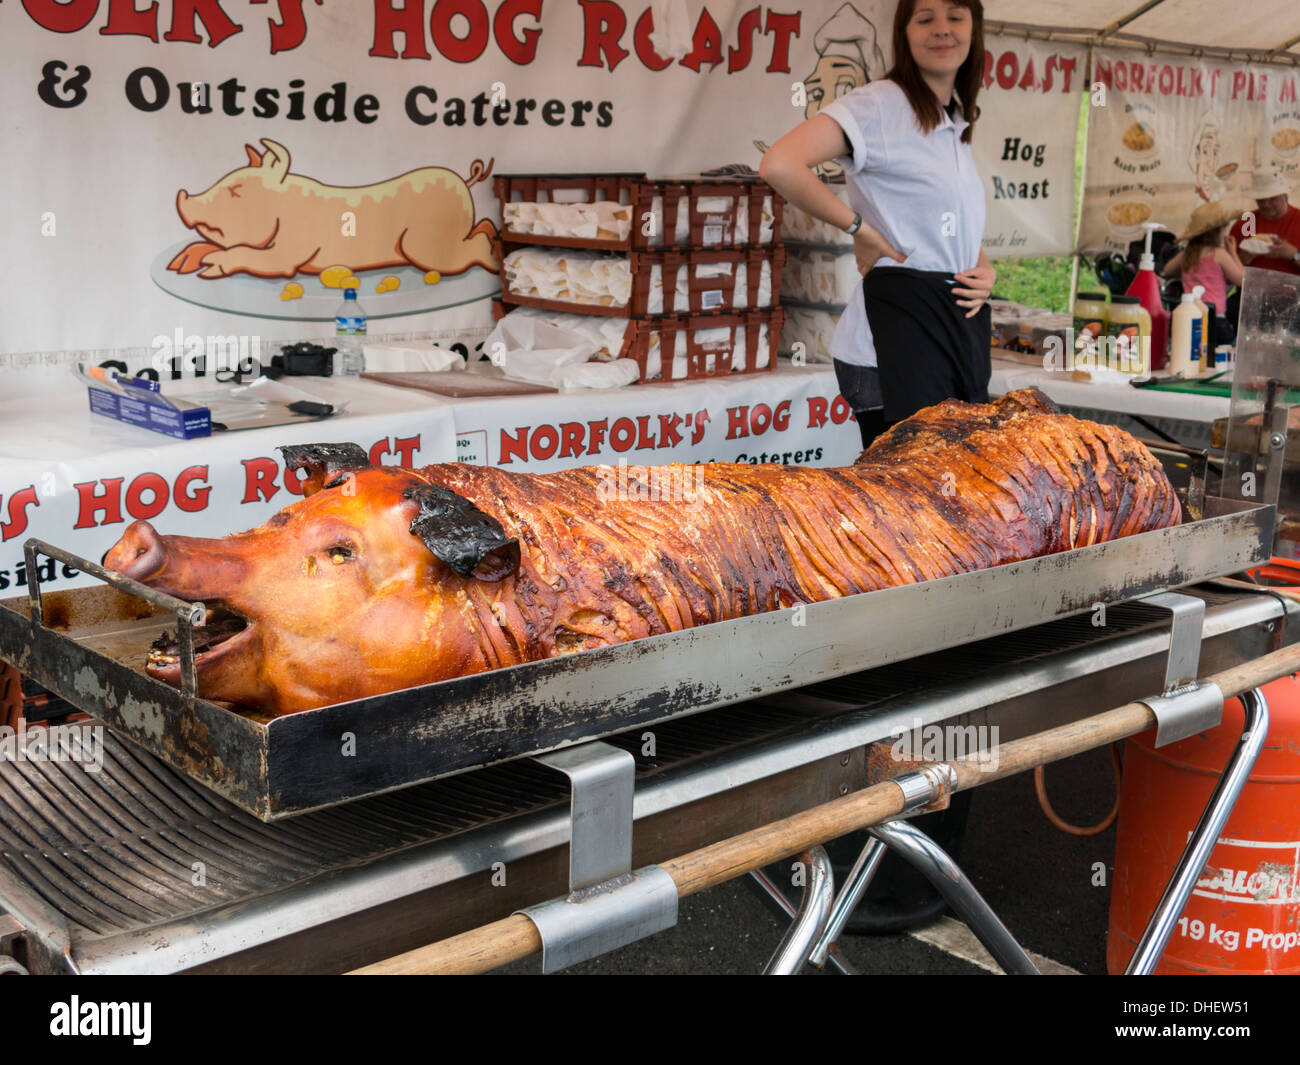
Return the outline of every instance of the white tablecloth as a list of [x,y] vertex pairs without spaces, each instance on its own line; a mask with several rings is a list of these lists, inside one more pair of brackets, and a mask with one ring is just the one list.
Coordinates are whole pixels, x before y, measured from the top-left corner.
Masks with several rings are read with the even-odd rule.
[[[771,372],[695,382],[640,385],[621,390],[455,400],[352,378],[299,378],[294,381],[331,404],[349,400],[347,410],[327,420],[180,441],[89,413],[85,390],[78,385],[58,394],[0,402],[0,598],[23,594],[27,584],[21,543],[33,536],[97,561],[134,519],[145,518],[166,534],[217,536],[254,527],[298,497],[286,486],[277,444],[352,441],[367,449],[373,461],[419,466],[448,461],[492,462],[518,472],[547,472],[576,465],[723,461],[776,462],[825,466],[850,464],[858,454],[859,433],[838,393],[832,369],[783,365]],[[94,583],[85,577],[56,574],[55,588]],[[174,394],[215,387],[210,381],[176,382]]]
[[[348,402],[348,409],[326,420],[179,440],[90,413],[85,389],[78,385],[58,394],[0,402],[0,598],[25,591],[21,543],[32,535],[97,562],[135,518],[147,518],[164,533],[217,536],[256,526],[298,497],[284,486],[283,465],[276,445],[325,441],[354,441],[368,450],[373,460],[419,466],[455,459],[455,440],[451,408],[421,394],[354,379],[295,378],[294,382],[330,403]],[[215,388],[210,380],[175,383],[174,394]],[[73,587],[74,580],[58,580],[56,587]],[[82,577],[75,584],[93,583]]]
[[1228,415],[1229,398],[1137,388],[1131,385],[1074,381],[1067,372],[1052,372],[1015,362],[994,358],[989,392],[996,396],[1019,388],[1036,387],[1062,406],[1110,411],[1124,414],[1207,423]]

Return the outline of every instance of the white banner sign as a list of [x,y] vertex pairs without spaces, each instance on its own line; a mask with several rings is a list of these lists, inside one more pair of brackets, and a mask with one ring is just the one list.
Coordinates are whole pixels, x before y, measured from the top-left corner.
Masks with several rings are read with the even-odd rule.
[[491,324],[489,299],[500,290],[492,244],[500,220],[491,177],[502,173],[639,171],[661,176],[738,163],[756,168],[762,156],[755,143],[790,126],[791,84],[817,66],[814,31],[839,5],[829,1],[792,9],[724,0],[692,4],[679,59],[660,56],[651,42],[652,15],[646,3],[507,0],[329,2],[230,0],[145,5],[29,0],[0,4],[0,97],[6,101],[5,210],[0,213],[0,244],[7,263],[0,351],[11,353],[149,347],[159,335],[258,335],[265,341],[328,336],[346,276],[355,276],[372,332],[442,333]]
[[[25,594],[28,579],[21,545],[33,536],[97,563],[134,520],[147,519],[162,533],[214,537],[255,527],[302,495],[298,475],[286,473],[277,445],[348,441],[361,445],[375,463],[419,466],[456,460],[451,406],[380,385],[302,378],[329,403],[351,398],[350,410],[331,419],[179,441],[88,413],[84,390],[79,397],[47,397],[36,403],[0,402],[0,599]],[[41,573],[59,588],[93,584],[94,580],[46,560]]]
[[[0,353],[142,350],[173,334],[282,340],[329,336],[346,278],[355,277],[372,333],[448,334],[490,325],[489,299],[499,288],[492,242],[500,220],[491,177],[501,173],[642,171],[660,177],[736,164],[756,169],[766,146],[833,97],[884,75],[894,8],[892,0],[834,0],[777,6],[725,0],[692,4],[677,48],[651,35],[653,16],[645,2],[504,0],[330,2],[227,0],[152,3],[28,0],[0,4],[0,97],[5,101],[1,241],[5,265]],[[1068,244],[1068,162],[1076,56],[1067,48],[991,39],[977,149],[990,194],[989,254],[1023,255],[1060,250]]]
[[726,381],[644,385],[611,393],[576,393],[554,397],[519,396],[456,403],[454,410],[459,460],[530,473],[545,473],[580,465],[649,465],[720,462],[775,463],[824,467],[851,465],[861,452],[861,436],[848,404],[839,394],[833,370],[782,366],[771,372],[730,378]]
[[1084,87],[1085,49],[1079,46],[988,34],[986,38],[986,70],[979,105],[981,112],[972,145],[978,169],[986,186],[987,217],[982,248],[991,259],[1070,255],[1073,244],[1072,220],[1075,191],[1074,175],[1080,96]]
[[1161,222],[1176,234],[1184,229],[1194,208],[1207,201],[1255,203],[1249,197],[1251,172],[1260,166],[1278,165],[1294,190],[1300,183],[1300,73],[1289,68],[1226,63],[1178,56],[1151,56],[1129,50],[1095,49],[1093,61],[1081,247],[1088,250],[1123,250],[1143,236],[1142,222]]

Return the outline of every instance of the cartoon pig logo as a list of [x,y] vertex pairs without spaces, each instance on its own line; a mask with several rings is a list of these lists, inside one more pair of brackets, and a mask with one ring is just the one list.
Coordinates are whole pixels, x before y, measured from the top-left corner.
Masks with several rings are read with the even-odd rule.
[[[478,265],[494,273],[500,269],[491,247],[497,230],[488,219],[476,221],[470,187],[488,177],[493,163],[474,160],[468,180],[441,166],[416,169],[377,184],[350,187],[332,186],[290,171],[290,155],[286,147],[263,138],[264,154],[247,145],[248,165],[229,172],[205,191],[194,196],[181,189],[175,204],[183,223],[204,238],[185,247],[168,265],[181,274],[198,271],[201,278],[220,278],[243,272],[265,278],[290,278],[299,273],[316,274],[334,264],[347,263],[353,271],[407,265],[452,276]],[[351,212],[355,223],[345,226],[345,212]]]

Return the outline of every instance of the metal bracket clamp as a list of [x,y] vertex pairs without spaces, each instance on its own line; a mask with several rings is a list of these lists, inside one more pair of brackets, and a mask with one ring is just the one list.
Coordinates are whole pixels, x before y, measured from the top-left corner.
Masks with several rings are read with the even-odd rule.
[[1262,488],[1262,502],[1277,504],[1280,498],[1280,490],[1285,464],[1290,407],[1277,401],[1281,389],[1279,380],[1270,380],[1267,384],[1265,409],[1261,417],[1261,444],[1256,453],[1265,455],[1265,467]]
[[543,943],[542,972],[550,974],[629,944],[675,925],[677,921],[678,899],[676,884],[665,870],[657,866],[648,866],[623,876],[614,882],[517,911],[530,919],[536,927]]
[[1197,676],[1205,610],[1204,600],[1168,591],[1139,599],[1141,603],[1169,610],[1172,616],[1170,643],[1162,695],[1135,700],[1149,707],[1157,718],[1156,748],[1182,740],[1218,725],[1221,721],[1224,697],[1216,684],[1197,684]]
[[628,874],[631,868],[635,760],[630,753],[602,742],[591,742],[536,756],[535,761],[568,777],[571,785],[570,822],[569,891],[573,893]]
[[957,783],[956,768],[946,763],[930,763],[918,769],[889,779],[903,791],[904,802],[903,815],[919,812],[933,803],[948,798]]
[[535,757],[535,761],[568,776],[571,787],[570,820],[569,895],[518,911],[533,921],[543,941],[543,972],[549,974],[676,925],[679,898],[674,880],[657,865],[631,871],[635,761],[630,753],[602,742],[591,742]]

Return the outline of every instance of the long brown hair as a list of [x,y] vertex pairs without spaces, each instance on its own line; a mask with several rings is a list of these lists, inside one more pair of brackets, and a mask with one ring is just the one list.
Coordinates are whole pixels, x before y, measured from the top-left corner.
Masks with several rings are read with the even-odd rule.
[[1195,271],[1200,262],[1201,258],[1207,254],[1213,255],[1214,249],[1222,245],[1222,235],[1227,226],[1211,229],[1191,238],[1188,242],[1184,254],[1182,268],[1183,272]]
[[[885,76],[901,87],[910,102],[922,131],[928,134],[942,123],[941,105],[925,81],[910,49],[906,30],[919,0],[900,0],[893,23],[893,65]],[[978,111],[977,98],[983,83],[985,60],[982,0],[950,0],[954,4],[971,11],[972,23],[969,54],[957,72],[954,89],[962,114],[969,125],[962,135],[962,142],[970,144]]]

